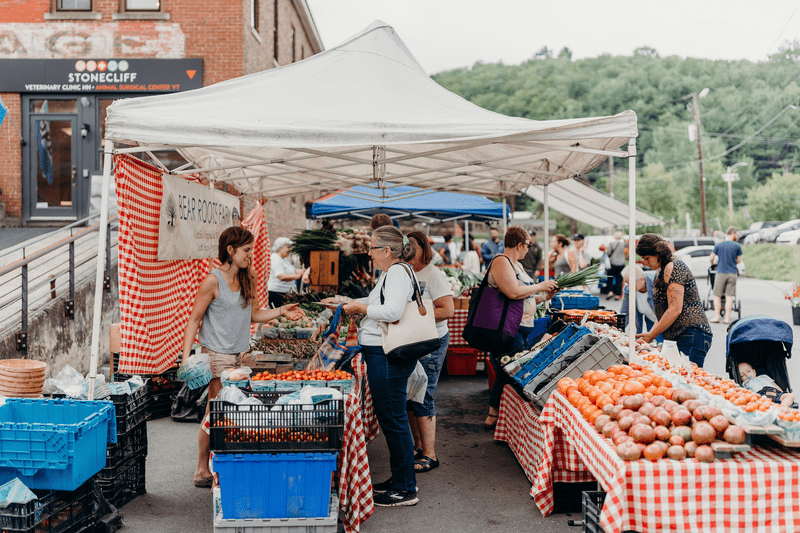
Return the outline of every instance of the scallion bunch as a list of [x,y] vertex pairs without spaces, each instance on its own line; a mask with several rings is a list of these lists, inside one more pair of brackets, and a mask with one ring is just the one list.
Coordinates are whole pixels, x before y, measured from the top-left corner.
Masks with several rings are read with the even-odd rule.
[[565,273],[561,275],[555,280],[559,289],[574,287],[586,286],[597,283],[600,278],[597,273],[599,264],[594,264],[575,272]]

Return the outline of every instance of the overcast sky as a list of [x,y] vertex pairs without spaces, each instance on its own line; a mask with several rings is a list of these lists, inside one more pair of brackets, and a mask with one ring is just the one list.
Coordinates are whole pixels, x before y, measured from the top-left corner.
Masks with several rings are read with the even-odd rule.
[[471,65],[476,62],[518,64],[530,58],[545,45],[556,54],[565,46],[573,52],[573,59],[595,57],[605,54],[631,56],[635,49],[644,46],[654,48],[660,56],[700,57],[710,59],[764,61],[786,41],[800,39],[800,0],[648,0],[632,1],[610,0],[307,0],[325,48],[333,47],[378,19],[392,26],[429,74]]

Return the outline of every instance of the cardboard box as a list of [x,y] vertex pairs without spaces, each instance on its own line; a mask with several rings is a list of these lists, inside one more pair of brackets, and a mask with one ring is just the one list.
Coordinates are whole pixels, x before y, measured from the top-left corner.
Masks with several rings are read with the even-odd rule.
[[120,351],[121,338],[120,333],[121,323],[110,324],[109,335],[109,339],[110,353],[114,354],[118,354]]
[[469,308],[470,298],[468,297],[460,297],[454,298],[455,310],[466,310]]

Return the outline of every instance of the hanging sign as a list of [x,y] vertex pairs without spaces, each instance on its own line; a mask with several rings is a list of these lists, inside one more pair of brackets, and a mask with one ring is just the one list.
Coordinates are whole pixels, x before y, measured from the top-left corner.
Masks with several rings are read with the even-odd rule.
[[163,192],[159,220],[158,260],[177,260],[214,258],[218,256],[218,241],[220,233],[241,218],[239,212],[239,197],[178,177],[162,174]]

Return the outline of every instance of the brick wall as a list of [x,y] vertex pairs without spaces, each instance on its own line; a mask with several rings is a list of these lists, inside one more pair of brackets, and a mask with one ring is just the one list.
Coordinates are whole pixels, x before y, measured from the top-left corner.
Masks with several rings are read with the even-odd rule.
[[[314,54],[309,38],[304,29],[291,0],[243,0],[242,10],[243,16],[243,30],[244,74],[262,71],[278,66],[289,64],[310,56]],[[251,27],[251,2],[258,2],[258,32]],[[274,14],[276,4],[278,11],[278,52],[276,61],[274,49],[275,40],[273,31],[275,18]],[[294,33],[294,57],[292,53],[292,33]]]
[[16,128],[21,128],[21,99],[19,95],[6,93],[1,95],[9,110],[0,128],[0,225],[19,225],[21,216],[22,198],[22,187],[21,162],[22,152],[19,130]]

